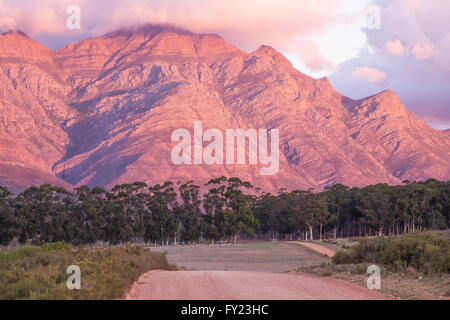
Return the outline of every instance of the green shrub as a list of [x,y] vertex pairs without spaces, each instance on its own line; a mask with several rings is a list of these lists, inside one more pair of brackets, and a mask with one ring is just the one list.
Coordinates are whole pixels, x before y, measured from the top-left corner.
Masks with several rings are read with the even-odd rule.
[[64,242],[55,242],[51,243],[46,243],[42,245],[42,249],[46,251],[64,250],[68,250],[72,248],[72,245]]
[[450,239],[435,232],[416,232],[396,237],[392,236],[372,239],[364,239],[360,240],[359,244],[347,250],[338,251],[333,258],[333,263],[338,264],[342,264],[375,263],[380,264],[393,271],[406,271],[407,268],[413,268],[426,274],[438,274],[450,272]]
[[[165,254],[153,252],[148,248],[136,247],[100,249],[92,249],[84,247],[76,247],[60,242],[46,244],[40,247],[34,246],[28,246],[6,253],[0,253],[0,299],[113,299],[122,297],[129,286],[137,280],[140,275],[150,270],[158,269],[165,270],[175,270],[175,266],[169,264]],[[66,283],[69,276],[66,272],[69,265],[78,265],[81,270],[81,290],[68,290]]]

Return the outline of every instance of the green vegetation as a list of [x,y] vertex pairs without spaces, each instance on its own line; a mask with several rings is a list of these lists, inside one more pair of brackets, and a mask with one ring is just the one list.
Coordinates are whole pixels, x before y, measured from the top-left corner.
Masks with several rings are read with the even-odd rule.
[[[381,265],[381,292],[387,295],[403,299],[427,299],[425,300],[448,299],[450,296],[450,278],[449,274],[439,274],[425,275],[411,268],[403,272],[393,272]],[[306,273],[321,277],[328,277],[342,280],[366,287],[368,276],[367,269],[372,263],[350,264],[337,264],[325,263],[319,266],[303,266],[294,270],[297,272]]]
[[[136,281],[141,274],[153,269],[172,270],[176,268],[168,263],[165,254],[153,252],[141,247],[135,247],[100,249],[91,249],[83,247],[72,247],[71,245],[60,242],[58,243],[49,243],[42,246],[28,246],[6,253],[0,253],[0,299],[110,299],[121,298],[132,283]],[[78,265],[81,270],[81,290],[68,290],[66,283],[69,276],[66,272],[69,265]]]
[[431,179],[425,182],[414,182],[404,181],[404,185],[394,186],[383,184],[361,188],[350,188],[339,184],[326,188],[322,193],[315,193],[311,190],[287,192],[281,189],[277,195],[261,192],[249,183],[236,178],[219,177],[208,182],[205,186],[207,192],[201,196],[199,187],[191,181],[183,184],[170,182],[149,186],[142,182],[119,185],[108,191],[100,187],[83,186],[70,192],[62,188],[48,185],[30,188],[15,197],[5,187],[0,187],[0,245],[8,245],[15,238],[21,243],[41,244],[51,242],[62,241],[76,245],[106,242],[112,245],[130,242],[160,244],[178,243],[189,244],[203,239],[211,243],[226,241],[236,243],[237,238],[284,238],[306,240],[345,237],[380,236],[390,234],[397,235],[416,231],[448,229],[450,225],[450,182],[441,182]]
[[264,233],[293,237],[295,232],[299,238],[305,240],[344,237],[378,236],[390,234],[398,235],[404,233],[417,231],[447,229],[450,225],[450,182],[442,182],[432,179],[425,182],[414,182],[404,181],[404,185],[396,186],[390,186],[386,184],[381,184],[359,188],[349,188],[343,185],[339,184],[326,188],[323,192],[315,194],[310,191],[296,191],[288,193],[282,190],[278,195],[265,194],[257,198],[253,206],[254,213],[261,226],[260,231]]
[[333,258],[333,263],[338,264],[349,264],[372,263],[379,264],[392,271],[405,271],[412,268],[425,274],[443,274],[450,273],[450,239],[435,232],[426,232],[424,233],[416,232],[409,234],[369,239],[361,239],[359,245],[351,247],[350,249],[338,251]]

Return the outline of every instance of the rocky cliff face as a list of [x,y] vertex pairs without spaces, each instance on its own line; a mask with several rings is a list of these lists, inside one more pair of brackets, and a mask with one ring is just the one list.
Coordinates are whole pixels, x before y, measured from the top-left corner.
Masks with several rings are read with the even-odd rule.
[[63,157],[65,153],[65,146],[69,143],[68,134],[62,129],[63,122],[73,114],[74,110],[69,107],[67,96],[71,89],[60,76],[60,72],[54,65],[51,51],[22,33],[15,31],[0,35],[0,183],[9,186],[14,190],[44,182],[67,186],[69,185],[55,176],[52,171],[53,164]]
[[[98,185],[110,187],[116,184],[133,181],[160,182],[169,179],[173,181],[193,179],[200,183],[219,175],[238,176],[272,192],[281,187],[294,188],[319,188],[339,182],[353,187],[381,182],[399,183],[403,180],[421,180],[433,177],[446,180],[450,178],[450,137],[448,132],[434,130],[406,109],[394,92],[388,91],[357,101],[343,96],[334,90],[327,79],[315,80],[297,71],[285,57],[270,47],[263,46],[251,53],[244,52],[230,45],[221,37],[214,35],[200,35],[172,28],[147,26],[134,30],[120,30],[101,37],[81,41],[56,51],[51,51],[20,32],[10,32],[0,36],[0,182],[16,183],[22,186],[46,182],[76,185]],[[245,165],[174,165],[171,159],[171,134],[175,129],[184,128],[192,131],[194,121],[202,121],[204,130],[215,127],[223,132],[227,129],[274,128],[280,132],[280,171],[272,176],[260,176],[259,166]]]

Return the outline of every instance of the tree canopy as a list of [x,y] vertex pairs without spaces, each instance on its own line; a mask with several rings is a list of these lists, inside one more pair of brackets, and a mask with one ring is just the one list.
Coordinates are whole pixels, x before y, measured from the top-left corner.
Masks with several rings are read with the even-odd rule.
[[0,187],[0,245],[8,245],[14,238],[23,243],[39,243],[63,241],[77,245],[95,243],[99,241],[115,244],[130,242],[161,244],[194,243],[202,239],[209,242],[222,241],[236,242],[238,238],[263,237],[267,238],[310,239],[327,237],[399,234],[414,231],[445,229],[450,228],[450,182],[441,182],[433,179],[423,182],[405,181],[403,185],[395,186],[381,184],[358,188],[352,188],[339,184],[325,188],[322,192],[315,193],[311,190],[288,192],[281,188],[278,194],[263,193],[249,183],[237,178],[218,177],[209,181],[203,186],[196,185],[193,181],[173,183],[169,181],[152,186],[142,182],[118,185],[109,191],[99,187],[82,186],[70,192],[62,188],[46,184],[39,187],[31,187],[17,195],[13,195],[4,187]]

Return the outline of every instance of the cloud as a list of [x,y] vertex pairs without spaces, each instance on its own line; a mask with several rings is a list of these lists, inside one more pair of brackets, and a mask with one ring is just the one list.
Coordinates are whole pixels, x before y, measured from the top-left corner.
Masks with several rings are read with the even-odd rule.
[[69,5],[77,5],[81,6],[87,4],[86,0],[41,0],[34,2],[34,6],[29,0],[0,0],[0,29],[4,30],[13,29],[20,29],[30,34],[49,33],[53,33],[55,34],[67,32],[66,25],[65,23],[67,18],[66,10]]
[[[130,0],[126,1],[114,0],[43,0],[32,2],[28,0],[0,0],[0,29],[18,28],[38,39],[48,41],[54,48],[59,44],[68,44],[60,39],[71,38],[74,34],[80,37],[97,36],[119,28],[148,23],[161,24],[170,24],[199,33],[217,33],[236,46],[249,51],[255,49],[263,44],[269,45],[280,51],[294,53],[302,59],[305,65],[315,71],[333,67],[323,55],[314,38],[339,24],[349,24],[355,19],[340,12],[344,2],[340,0],[232,0],[222,1],[200,0]],[[82,29],[76,33],[67,30],[65,22],[68,17],[66,10],[69,5],[80,5],[82,15]]]
[[410,53],[418,60],[426,60],[431,58],[437,54],[436,49],[431,45],[427,43],[423,43],[419,42],[414,44],[411,48],[407,48],[404,46],[402,40],[397,39],[387,41],[385,47],[385,51],[389,54],[393,56],[404,56]]
[[[99,35],[121,27],[147,23],[159,23],[170,24],[199,33],[217,33],[239,48],[250,51],[263,44],[269,45],[287,55],[301,71],[314,75],[327,75],[339,65],[330,79],[335,88],[349,96],[358,98],[389,88],[397,92],[409,108],[423,117],[434,117],[450,123],[450,1],[434,0],[277,0],[234,0],[222,1],[200,0],[95,0],[0,0],[0,32],[13,28],[22,30],[52,48],[58,48],[80,39]],[[381,29],[361,29],[364,20],[364,13],[368,3],[381,9]],[[80,5],[82,15],[81,30],[67,30],[66,21],[68,17],[66,10],[69,5]],[[361,50],[366,40],[368,44]]]
[[299,41],[297,46],[300,56],[305,64],[310,70],[315,71],[328,70],[334,68],[333,64],[326,60],[322,55],[319,47],[314,41],[310,40],[302,40],[304,41]]
[[401,40],[397,39],[393,39],[395,40],[390,40],[386,43],[385,48],[386,52],[391,55],[396,56],[405,56],[403,55],[407,54],[407,50],[404,46]]
[[336,22],[335,12],[339,7],[339,0],[302,0],[298,1],[286,0],[275,1],[267,0],[248,0],[244,1],[238,0],[219,1],[201,0],[184,0],[183,2],[172,0],[158,1],[138,0],[117,2],[111,9],[107,20],[96,26],[99,32],[120,26],[138,23],[164,23],[173,24],[196,32],[215,31],[225,35],[233,36],[234,40],[244,46],[257,46],[263,41],[291,39],[295,36],[306,36],[325,30]]
[[382,81],[386,79],[387,75],[383,72],[377,69],[368,67],[358,67],[351,74],[353,78],[361,80],[365,80],[372,83],[377,83]]
[[402,6],[406,9],[411,11],[415,11],[419,10],[423,3],[423,0],[403,0]]
[[[381,29],[365,29],[367,40],[367,46],[360,52],[359,57],[344,62],[330,78],[336,89],[353,98],[360,98],[371,95],[380,90],[391,89],[397,92],[407,108],[411,110],[430,123],[450,123],[450,1],[430,0],[425,1],[415,0],[373,0],[372,4],[381,7]],[[363,66],[368,66],[375,69],[381,70],[388,75],[382,82],[361,81],[355,78],[355,69]],[[362,77],[362,70],[358,74]]]
[[417,43],[413,46],[412,51],[412,52],[417,60],[425,60],[429,59],[435,55],[436,55],[436,53],[434,49],[431,45],[424,43]]

